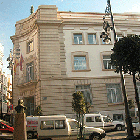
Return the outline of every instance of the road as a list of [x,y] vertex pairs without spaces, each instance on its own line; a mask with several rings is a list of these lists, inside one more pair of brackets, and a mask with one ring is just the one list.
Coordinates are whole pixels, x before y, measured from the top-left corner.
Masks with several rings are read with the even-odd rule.
[[[127,136],[125,131],[110,131],[112,132],[107,132],[106,135],[106,137],[101,140],[127,140],[125,139]],[[27,139],[30,140],[37,140],[35,139]],[[140,139],[136,139],[139,140],[140,140]]]
[[117,140],[125,139],[127,136],[125,131],[110,131],[112,132],[107,132],[106,135],[106,137],[101,140],[115,140],[119,139]]
[[[127,136],[125,131],[110,131],[112,132],[107,132],[106,135],[106,137],[101,140],[122,140],[126,138]],[[30,140],[37,140],[35,139],[27,139]]]

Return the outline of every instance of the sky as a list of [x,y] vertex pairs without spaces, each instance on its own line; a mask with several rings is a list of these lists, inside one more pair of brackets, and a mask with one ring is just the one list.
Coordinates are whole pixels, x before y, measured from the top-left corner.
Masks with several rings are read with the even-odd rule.
[[[58,7],[58,11],[63,11],[82,12],[97,12],[104,13],[107,4],[107,0],[0,0],[0,43],[4,48],[3,67],[3,72],[6,72],[4,73],[9,74],[10,72],[7,68],[8,64],[7,59],[8,55],[9,57],[10,49],[13,49],[13,44],[10,38],[11,35],[12,37],[15,33],[15,26],[16,22],[22,19],[24,19],[30,16],[30,9],[32,4],[34,7],[34,12],[37,10],[39,5],[55,5]],[[140,0],[110,0],[111,2],[111,8],[113,13],[136,12],[140,13]]]

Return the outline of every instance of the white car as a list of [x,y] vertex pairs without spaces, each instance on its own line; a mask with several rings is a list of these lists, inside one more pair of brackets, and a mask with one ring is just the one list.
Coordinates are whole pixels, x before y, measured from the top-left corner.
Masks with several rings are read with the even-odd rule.
[[86,125],[87,126],[101,128],[105,130],[105,131],[110,130],[111,130],[115,129],[119,131],[124,130],[125,126],[124,122],[118,121],[112,121],[111,118],[110,118],[107,116],[102,115],[99,113],[95,114],[85,114],[84,119],[84,121]]
[[[100,140],[106,136],[106,134],[104,130],[100,128],[91,127],[87,127],[85,124],[84,128],[84,132],[85,138],[89,138],[89,140],[91,140],[96,139],[97,140],[97,139]],[[77,134],[79,130],[78,128],[77,130],[77,121],[74,119],[67,119],[69,123],[69,124],[71,127],[72,131],[72,135],[74,135],[74,132]]]

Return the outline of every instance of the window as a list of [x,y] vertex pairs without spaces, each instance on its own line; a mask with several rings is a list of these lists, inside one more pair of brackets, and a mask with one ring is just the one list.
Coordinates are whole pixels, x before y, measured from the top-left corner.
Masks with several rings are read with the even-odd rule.
[[69,122],[71,129],[77,129],[78,124],[77,121],[71,121]]
[[29,41],[27,44],[27,53],[31,53],[29,52],[33,51],[33,41]]
[[74,34],[74,44],[83,44],[83,42],[82,33],[78,33]]
[[92,33],[88,34],[88,44],[96,44],[97,43],[96,40],[96,34],[95,33]]
[[99,116],[95,116],[95,122],[102,122],[101,119],[101,117]]
[[130,36],[134,36],[136,34],[127,34],[128,38]]
[[109,55],[103,55],[103,61],[104,69],[114,69],[114,67],[110,64],[111,58],[111,56]]
[[138,90],[139,96],[139,102],[140,100],[140,86],[138,86]]
[[54,121],[52,120],[48,120],[50,121],[41,121],[41,124],[40,129],[43,130],[47,130],[54,129]]
[[55,129],[65,129],[65,121],[63,120],[56,120],[55,123]]
[[84,97],[86,103],[90,103],[92,106],[93,103],[92,98],[92,94],[90,90],[90,85],[77,85],[76,87],[76,91],[81,91],[83,93]]
[[139,102],[140,100],[140,82],[138,82],[137,85],[137,87],[139,95]]
[[115,66],[113,66],[110,64],[111,60],[111,51],[104,51],[106,52],[101,52],[101,56],[102,70],[105,71],[113,71],[115,68]]
[[26,66],[26,74],[27,82],[30,82],[28,81],[34,80],[34,65],[32,61],[30,64],[29,62]]
[[113,114],[113,121],[123,121],[123,114]]
[[29,103],[30,105],[30,114],[33,115],[34,113],[34,103]]
[[94,117],[86,117],[86,122],[94,122]]
[[106,116],[104,116],[103,119],[104,122],[111,122],[111,118],[110,118]]
[[122,102],[122,94],[120,84],[106,84],[107,92],[107,97],[108,103],[118,103]]
[[89,67],[89,62],[88,53],[86,52],[72,52],[72,71],[76,71],[74,72],[79,71],[77,72],[82,71],[80,72],[85,71],[89,71],[90,70]]
[[[110,42],[104,42],[104,39],[106,38],[100,38],[101,45],[102,44],[111,44],[111,40],[107,40]],[[111,38],[111,35],[109,33],[108,38],[112,39]]]
[[117,34],[117,41],[118,41],[123,38],[123,35],[121,34]]
[[87,69],[86,62],[86,57],[84,56],[74,56],[74,70],[86,70]]
[[101,40],[101,44],[105,44],[107,43],[103,41],[104,39],[103,37]]

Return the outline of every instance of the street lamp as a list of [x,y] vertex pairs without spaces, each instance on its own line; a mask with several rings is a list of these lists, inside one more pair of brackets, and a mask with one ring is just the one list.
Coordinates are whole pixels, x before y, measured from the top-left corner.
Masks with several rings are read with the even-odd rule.
[[[11,70],[12,80],[12,107],[13,105],[13,64],[14,66],[13,59],[13,54],[12,49],[10,49],[10,53],[8,58],[7,59],[8,63],[9,61],[9,66],[6,67],[10,69],[8,70]],[[13,111],[11,114],[11,122],[13,125]]]
[[[103,22],[104,20],[103,25],[103,29],[105,30],[105,34],[106,36],[101,35],[100,38],[104,38],[104,40],[102,40],[108,44],[111,40],[111,37],[110,39],[109,34],[110,30],[113,30],[114,36],[114,44],[116,41],[116,35],[114,22],[113,15],[111,9],[111,7],[110,0],[107,0],[107,5],[105,11],[105,16],[103,16]],[[106,19],[107,15],[108,17],[111,16],[110,19],[111,17],[111,22],[112,26],[110,26],[110,25]],[[101,33],[104,34],[104,32]]]

